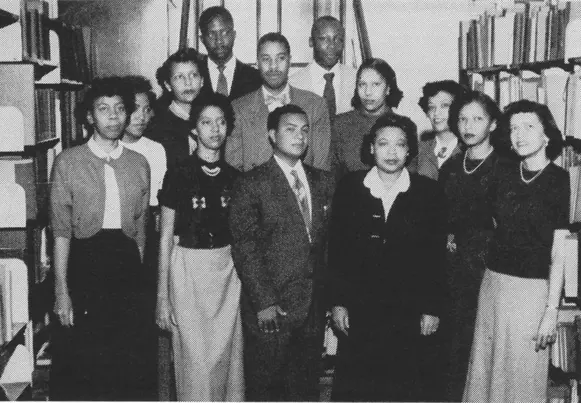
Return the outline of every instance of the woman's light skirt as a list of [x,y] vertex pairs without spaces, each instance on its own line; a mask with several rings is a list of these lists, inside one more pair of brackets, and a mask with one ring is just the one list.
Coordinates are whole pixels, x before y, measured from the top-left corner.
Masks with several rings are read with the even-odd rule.
[[233,265],[230,246],[214,249],[190,249],[175,245],[172,254],[169,291],[173,312],[177,325],[173,332],[173,343],[177,398],[181,401],[244,401],[244,380],[243,376],[242,333],[239,302],[241,289],[241,284]]
[[546,402],[547,390],[549,348],[535,352],[535,339],[546,305],[548,289],[548,280],[521,278],[486,270],[482,282],[480,290],[474,338],[463,400],[469,402]]

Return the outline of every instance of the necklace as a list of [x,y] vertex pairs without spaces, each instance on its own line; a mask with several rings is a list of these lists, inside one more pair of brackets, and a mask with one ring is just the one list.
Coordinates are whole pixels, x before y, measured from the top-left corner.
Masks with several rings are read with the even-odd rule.
[[487,153],[479,164],[473,169],[469,171],[466,166],[467,155],[468,153],[467,152],[464,154],[463,165],[464,172],[469,175],[475,172],[486,160],[491,154],[494,150],[492,147],[491,150]]
[[523,173],[523,161],[521,161],[519,165],[520,171],[521,180],[525,183],[528,184],[535,180],[544,170],[550,163],[550,161],[545,164],[532,178],[527,180],[524,176]]

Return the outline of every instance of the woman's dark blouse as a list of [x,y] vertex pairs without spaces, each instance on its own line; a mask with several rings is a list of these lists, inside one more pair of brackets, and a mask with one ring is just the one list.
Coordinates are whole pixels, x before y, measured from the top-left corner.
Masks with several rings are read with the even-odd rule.
[[492,231],[493,227],[492,212],[487,197],[491,182],[493,170],[498,161],[498,155],[494,152],[486,158],[483,163],[481,159],[473,160],[467,158],[466,167],[469,173],[481,163],[483,164],[471,174],[466,173],[464,169],[464,158],[465,152],[454,156],[442,166],[438,180],[444,189],[448,203],[448,232],[459,238],[470,237],[483,231]]
[[[549,274],[553,236],[554,230],[566,228],[568,224],[570,190],[568,173],[551,162],[538,177],[528,184],[522,181],[518,161],[504,161],[498,164],[493,175],[490,197],[494,218],[497,225],[491,242],[489,268],[495,271],[517,277],[547,279]],[[536,172],[524,171],[525,179],[531,179]]]
[[200,159],[194,154],[183,161],[167,172],[159,198],[160,205],[175,210],[175,234],[180,237],[179,246],[194,248],[213,248],[225,246],[231,243],[231,235],[228,225],[228,208],[232,187],[237,171],[222,161],[217,163],[221,171],[215,176],[211,176],[205,173],[201,166],[214,166]]

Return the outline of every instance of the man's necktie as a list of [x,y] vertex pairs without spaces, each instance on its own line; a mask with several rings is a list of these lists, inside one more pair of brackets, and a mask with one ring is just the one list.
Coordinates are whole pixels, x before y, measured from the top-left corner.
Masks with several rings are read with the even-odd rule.
[[303,217],[307,231],[310,238],[311,224],[311,218],[310,211],[307,194],[307,189],[299,178],[296,170],[292,170],[291,174],[294,179],[293,191],[294,191],[296,197]]
[[335,91],[333,85],[333,79],[335,75],[334,73],[324,73],[325,85],[323,95],[324,98],[326,99],[329,112],[330,119],[334,118],[336,114],[336,98]]
[[216,93],[222,94],[223,95],[227,97],[229,95],[228,92],[228,87],[227,80],[224,74],[225,65],[218,65],[219,74],[218,79]]

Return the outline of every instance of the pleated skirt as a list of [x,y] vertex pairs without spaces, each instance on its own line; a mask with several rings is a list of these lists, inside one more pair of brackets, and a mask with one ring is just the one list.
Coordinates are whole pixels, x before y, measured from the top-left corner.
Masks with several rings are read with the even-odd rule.
[[470,402],[545,402],[547,398],[547,389],[549,349],[535,351],[535,337],[545,309],[548,291],[548,280],[521,278],[486,270],[482,282],[480,290],[474,336],[463,401]]
[[244,400],[243,351],[242,330],[240,312],[240,300],[241,284],[233,265],[230,246],[214,249],[191,249],[175,245],[172,254],[169,289],[170,299],[177,324],[173,332],[173,343],[177,398],[181,401],[240,401]]

